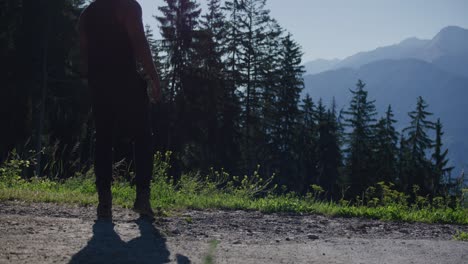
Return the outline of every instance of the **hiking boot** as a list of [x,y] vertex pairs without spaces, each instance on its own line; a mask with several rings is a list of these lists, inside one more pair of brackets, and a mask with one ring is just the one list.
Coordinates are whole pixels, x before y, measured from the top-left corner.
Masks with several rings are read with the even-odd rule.
[[97,218],[100,219],[112,219],[112,194],[110,188],[106,188],[102,189],[98,189],[98,193],[99,203],[97,209]]
[[148,188],[138,188],[137,186],[137,192],[136,199],[134,204],[133,211],[140,214],[140,216],[149,218],[154,219],[155,214],[154,213],[151,207],[150,200],[150,189]]

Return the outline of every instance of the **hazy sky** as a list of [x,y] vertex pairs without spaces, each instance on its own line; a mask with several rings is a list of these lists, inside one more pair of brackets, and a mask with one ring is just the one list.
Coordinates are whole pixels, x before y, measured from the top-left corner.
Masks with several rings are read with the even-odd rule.
[[[335,58],[344,58],[357,52],[375,49],[377,47],[397,43],[408,37],[431,38],[442,28],[449,25],[455,25],[468,28],[468,0],[267,0],[267,8],[271,10],[271,16],[279,21],[280,25],[292,33],[296,41],[302,46],[304,53],[304,61],[320,58],[330,59]],[[151,16],[158,13],[157,7],[164,4],[164,0],[137,0],[142,5],[145,23],[151,24],[157,31],[157,23]],[[197,0],[204,9],[207,0]]]

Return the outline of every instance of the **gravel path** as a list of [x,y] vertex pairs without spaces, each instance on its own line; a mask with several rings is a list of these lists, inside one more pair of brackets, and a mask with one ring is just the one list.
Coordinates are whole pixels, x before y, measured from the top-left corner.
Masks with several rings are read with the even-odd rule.
[[153,223],[137,219],[137,215],[126,209],[114,208],[114,222],[95,222],[95,208],[41,203],[0,202],[0,263],[189,263],[397,263],[441,263],[468,264],[468,242],[453,241],[452,236],[459,230],[468,232],[468,226],[396,223],[354,218],[332,218],[318,215],[266,214],[257,212],[235,211],[197,211],[189,210],[175,213],[170,217],[160,217]]

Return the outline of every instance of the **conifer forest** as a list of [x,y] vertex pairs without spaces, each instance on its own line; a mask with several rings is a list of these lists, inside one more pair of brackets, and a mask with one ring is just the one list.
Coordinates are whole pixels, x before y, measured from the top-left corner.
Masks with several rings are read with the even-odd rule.
[[[164,5],[152,11],[159,33],[146,26],[146,33],[161,80],[162,100],[151,106],[154,152],[172,152],[170,174],[176,181],[183,174],[194,170],[205,176],[211,170],[224,170],[233,175],[252,175],[255,170],[264,177],[272,176],[278,192],[285,190],[305,195],[315,185],[324,188],[326,199],[354,198],[379,182],[391,183],[400,191],[411,195],[416,187],[421,195],[446,196],[455,191],[457,184],[450,179],[452,169],[444,142],[444,120],[440,120],[423,97],[414,98],[414,109],[408,113],[411,122],[397,125],[391,104],[383,114],[376,111],[375,102],[369,98],[365,79],[349,83],[350,102],[341,109],[333,102],[326,102],[303,93],[303,67],[301,47],[290,33],[277,22],[266,7],[266,0],[208,0],[204,11],[196,0],[164,0]],[[0,164],[14,152],[23,157],[34,157],[35,163],[23,176],[35,176],[62,179],[92,169],[94,158],[94,127],[91,105],[91,93],[79,70],[80,58],[77,25],[80,14],[88,3],[83,0],[0,0],[0,77],[2,81],[0,91],[1,126],[0,133]],[[114,159],[123,174],[132,170],[132,147],[126,138],[115,138]]]

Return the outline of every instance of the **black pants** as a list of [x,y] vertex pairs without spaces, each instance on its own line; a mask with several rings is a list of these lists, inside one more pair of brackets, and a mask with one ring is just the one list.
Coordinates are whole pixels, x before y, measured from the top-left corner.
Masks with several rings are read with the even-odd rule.
[[110,83],[103,80],[89,83],[94,92],[93,115],[94,113],[96,131],[95,138],[95,166],[96,182],[97,188],[109,188],[112,182],[113,164],[113,146],[117,138],[128,138],[133,145],[136,175],[134,181],[137,187],[142,188],[148,188],[152,177],[152,160],[153,156],[152,145],[152,133],[150,124],[149,105],[146,89],[146,85],[142,79],[131,77],[119,82]]

